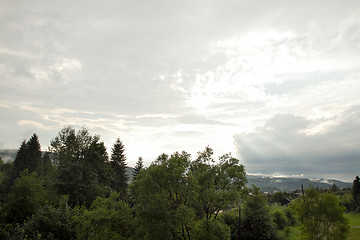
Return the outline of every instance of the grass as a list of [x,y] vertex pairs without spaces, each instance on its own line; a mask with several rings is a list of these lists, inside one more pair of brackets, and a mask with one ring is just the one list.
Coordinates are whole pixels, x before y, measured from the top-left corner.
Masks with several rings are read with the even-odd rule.
[[353,228],[360,226],[360,214],[356,214],[346,213],[345,216],[350,222],[350,232],[348,240],[359,240],[360,238],[360,227],[358,228]]
[[287,239],[290,240],[299,240],[300,238],[300,227],[298,226],[294,227],[290,227],[290,231],[289,235]]
[[[348,239],[349,240],[360,240],[360,227],[358,228],[353,228],[359,226],[360,226],[360,214],[345,213],[345,217],[349,220],[350,226],[350,233]],[[287,239],[290,240],[300,240],[300,227],[298,226],[294,227],[290,227],[290,233]]]

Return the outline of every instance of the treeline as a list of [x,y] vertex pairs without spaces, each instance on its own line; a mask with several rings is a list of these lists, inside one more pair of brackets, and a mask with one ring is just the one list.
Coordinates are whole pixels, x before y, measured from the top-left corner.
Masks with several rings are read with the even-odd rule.
[[[165,154],[160,155],[148,168],[144,168],[142,158],[138,160],[131,183],[126,174],[126,160],[125,148],[119,138],[114,143],[109,157],[104,145],[99,136],[90,134],[87,129],[76,130],[72,127],[65,127],[50,143],[49,151],[43,154],[36,134],[22,143],[13,162],[4,163],[0,162],[0,239],[181,239],[185,240],[196,239],[285,239],[289,233],[289,226],[295,225],[297,221],[304,226],[304,236],[315,236],[323,234],[330,234],[337,239],[345,239],[349,227],[343,216],[344,207],[340,206],[338,199],[332,194],[320,194],[313,188],[299,201],[294,201],[291,207],[268,203],[266,196],[255,186],[250,189],[246,187],[246,173],[243,165],[228,153],[214,160],[212,148],[207,147],[193,159],[187,152],[176,152],[170,156]],[[322,225],[317,228],[325,232],[311,235],[306,229],[307,219],[314,219]],[[315,211],[318,205],[327,211]],[[360,193],[354,199],[359,199]],[[332,232],[328,229],[338,229]]]

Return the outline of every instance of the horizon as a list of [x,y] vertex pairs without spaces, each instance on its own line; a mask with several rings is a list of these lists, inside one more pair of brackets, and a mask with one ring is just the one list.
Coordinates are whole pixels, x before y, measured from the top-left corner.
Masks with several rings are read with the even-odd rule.
[[[271,175],[257,172],[252,173],[250,172],[246,172],[246,176],[252,176],[264,178],[285,178],[291,179],[289,178],[298,179],[305,179],[313,181],[319,181],[325,183],[332,184],[327,181],[329,180],[333,180],[340,181],[346,183],[352,183],[356,176],[354,176],[352,180],[346,179],[327,178],[321,177],[321,178],[313,176],[308,176],[303,174],[299,175],[284,175],[276,173],[272,174]],[[0,149],[0,153],[4,152],[5,151],[11,151],[16,152],[19,150],[17,149]],[[14,159],[10,158],[2,158],[2,159],[5,163],[9,161],[13,161]],[[135,166],[136,165],[130,166],[128,163],[126,167],[132,168],[132,170]],[[150,165],[148,164],[143,166],[145,167],[149,167]],[[108,150],[107,153],[108,151],[109,161],[110,159],[110,154]],[[42,150],[42,152],[47,152],[47,150]],[[155,158],[152,160],[154,161],[157,159]],[[246,167],[245,165],[245,169],[246,171]],[[320,181],[323,180],[325,181]]]

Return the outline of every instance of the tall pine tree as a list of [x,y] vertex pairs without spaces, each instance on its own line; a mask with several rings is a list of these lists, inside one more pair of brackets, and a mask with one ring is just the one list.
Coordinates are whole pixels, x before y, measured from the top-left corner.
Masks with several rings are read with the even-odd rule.
[[142,157],[139,157],[133,172],[132,176],[133,180],[136,178],[140,171],[141,170],[143,169],[143,161]]
[[25,139],[22,143],[17,153],[14,163],[15,170],[18,176],[22,170],[27,169],[31,172],[36,171],[39,166],[40,166],[41,162],[42,153],[41,152],[41,148],[37,134],[34,133],[30,139],[30,140],[26,142]]
[[34,133],[28,142],[28,150],[30,159],[29,166],[29,170],[32,171],[36,171],[41,164],[42,153],[41,152],[41,145],[40,145],[38,137],[36,133]]
[[17,152],[14,162],[14,169],[16,173],[16,175],[19,175],[19,171],[20,172],[26,168],[28,168],[28,145],[25,139],[21,144],[21,145],[18,151]]
[[360,207],[360,180],[359,176],[356,176],[354,182],[353,180],[352,190],[352,194],[356,207]]
[[112,188],[118,192],[119,192],[122,199],[126,199],[127,193],[128,181],[128,177],[126,174],[126,161],[125,148],[123,144],[120,139],[121,138],[117,138],[117,139],[113,146],[111,154],[111,160],[110,164],[114,174],[112,181]]

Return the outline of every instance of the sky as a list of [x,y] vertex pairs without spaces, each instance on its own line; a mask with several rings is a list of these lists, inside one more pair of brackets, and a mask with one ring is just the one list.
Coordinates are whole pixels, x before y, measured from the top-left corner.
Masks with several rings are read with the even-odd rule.
[[160,154],[186,150],[194,157],[207,146],[213,147],[216,157],[230,152],[244,164],[248,173],[277,176],[323,177],[351,181],[360,173],[360,3],[356,0],[301,1],[217,0],[154,0],[56,1],[0,0],[0,149],[17,149],[22,141],[37,132],[44,151],[63,127],[71,125],[77,129],[85,127],[93,134],[99,134],[109,151],[118,136],[125,146],[129,166],[134,166],[139,156],[143,157],[146,166]]

